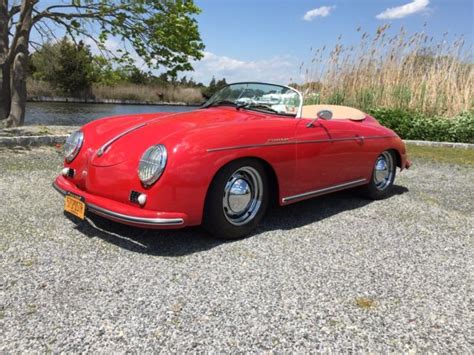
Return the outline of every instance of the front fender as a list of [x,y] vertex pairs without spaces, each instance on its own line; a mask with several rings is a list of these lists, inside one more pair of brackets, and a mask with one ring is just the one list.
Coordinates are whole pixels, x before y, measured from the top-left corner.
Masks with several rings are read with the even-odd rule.
[[164,173],[160,179],[152,188],[158,202],[157,209],[162,210],[168,204],[173,206],[175,211],[184,211],[188,216],[190,225],[196,225],[201,223],[207,191],[214,177],[221,168],[232,161],[243,158],[255,158],[266,162],[273,170],[276,176],[279,196],[289,195],[293,193],[295,175],[296,153],[296,144],[266,144],[270,141],[287,137],[293,137],[296,121],[287,119],[286,125],[279,122],[274,123],[270,122],[265,123],[266,130],[260,130],[254,125],[248,124],[244,127],[226,127],[226,132],[217,127],[177,134],[173,137],[169,137],[165,143],[168,151],[168,162]]

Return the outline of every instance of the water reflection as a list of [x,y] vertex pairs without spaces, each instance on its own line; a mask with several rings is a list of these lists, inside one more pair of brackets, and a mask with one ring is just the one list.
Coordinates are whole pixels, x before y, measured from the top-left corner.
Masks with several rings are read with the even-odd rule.
[[82,125],[95,119],[113,115],[140,113],[159,112],[184,112],[196,109],[196,107],[176,106],[148,105],[131,105],[109,104],[91,104],[69,103],[56,103],[46,102],[42,103],[30,102],[27,105],[25,124],[28,125],[40,124],[45,125]]

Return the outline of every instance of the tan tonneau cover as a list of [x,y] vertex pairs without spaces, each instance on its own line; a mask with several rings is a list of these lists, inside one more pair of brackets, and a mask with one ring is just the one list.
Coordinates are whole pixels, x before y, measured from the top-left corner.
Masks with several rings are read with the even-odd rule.
[[359,110],[354,108],[344,106],[332,105],[307,105],[302,107],[302,118],[313,119],[317,117],[317,113],[323,110],[327,110],[331,111],[333,115],[333,119],[339,119],[362,120],[366,118],[366,114]]

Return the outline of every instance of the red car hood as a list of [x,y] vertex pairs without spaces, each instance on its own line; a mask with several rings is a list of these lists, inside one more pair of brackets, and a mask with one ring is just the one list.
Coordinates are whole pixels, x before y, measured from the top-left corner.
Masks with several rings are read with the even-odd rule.
[[[238,111],[231,107],[220,107],[193,111],[191,112],[167,114],[151,114],[131,116],[125,116],[95,121],[84,127],[85,139],[89,149],[96,151],[92,157],[92,164],[96,166],[112,166],[129,159],[138,159],[145,150],[152,145],[161,143],[166,145],[166,137],[184,131],[191,131],[217,125],[229,125],[244,121],[264,118],[265,116],[249,111],[243,110]],[[101,147],[106,147],[101,154],[97,154]]]

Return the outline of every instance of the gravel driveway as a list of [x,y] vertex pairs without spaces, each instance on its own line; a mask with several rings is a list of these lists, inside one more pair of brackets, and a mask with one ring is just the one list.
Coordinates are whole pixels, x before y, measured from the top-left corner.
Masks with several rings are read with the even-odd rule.
[[62,215],[62,197],[52,189],[51,182],[60,169],[61,158],[52,147],[28,151],[0,150],[0,352],[45,351],[232,351],[369,351],[373,352],[406,351],[467,352],[471,350],[472,334],[469,330],[472,314],[473,230],[474,170],[471,164],[456,165],[417,159],[413,168],[398,176],[394,195],[385,201],[369,202],[347,192],[330,195],[272,211],[256,234],[247,239],[226,243],[211,239],[199,228],[176,231],[142,231],[96,218],[77,224]]

